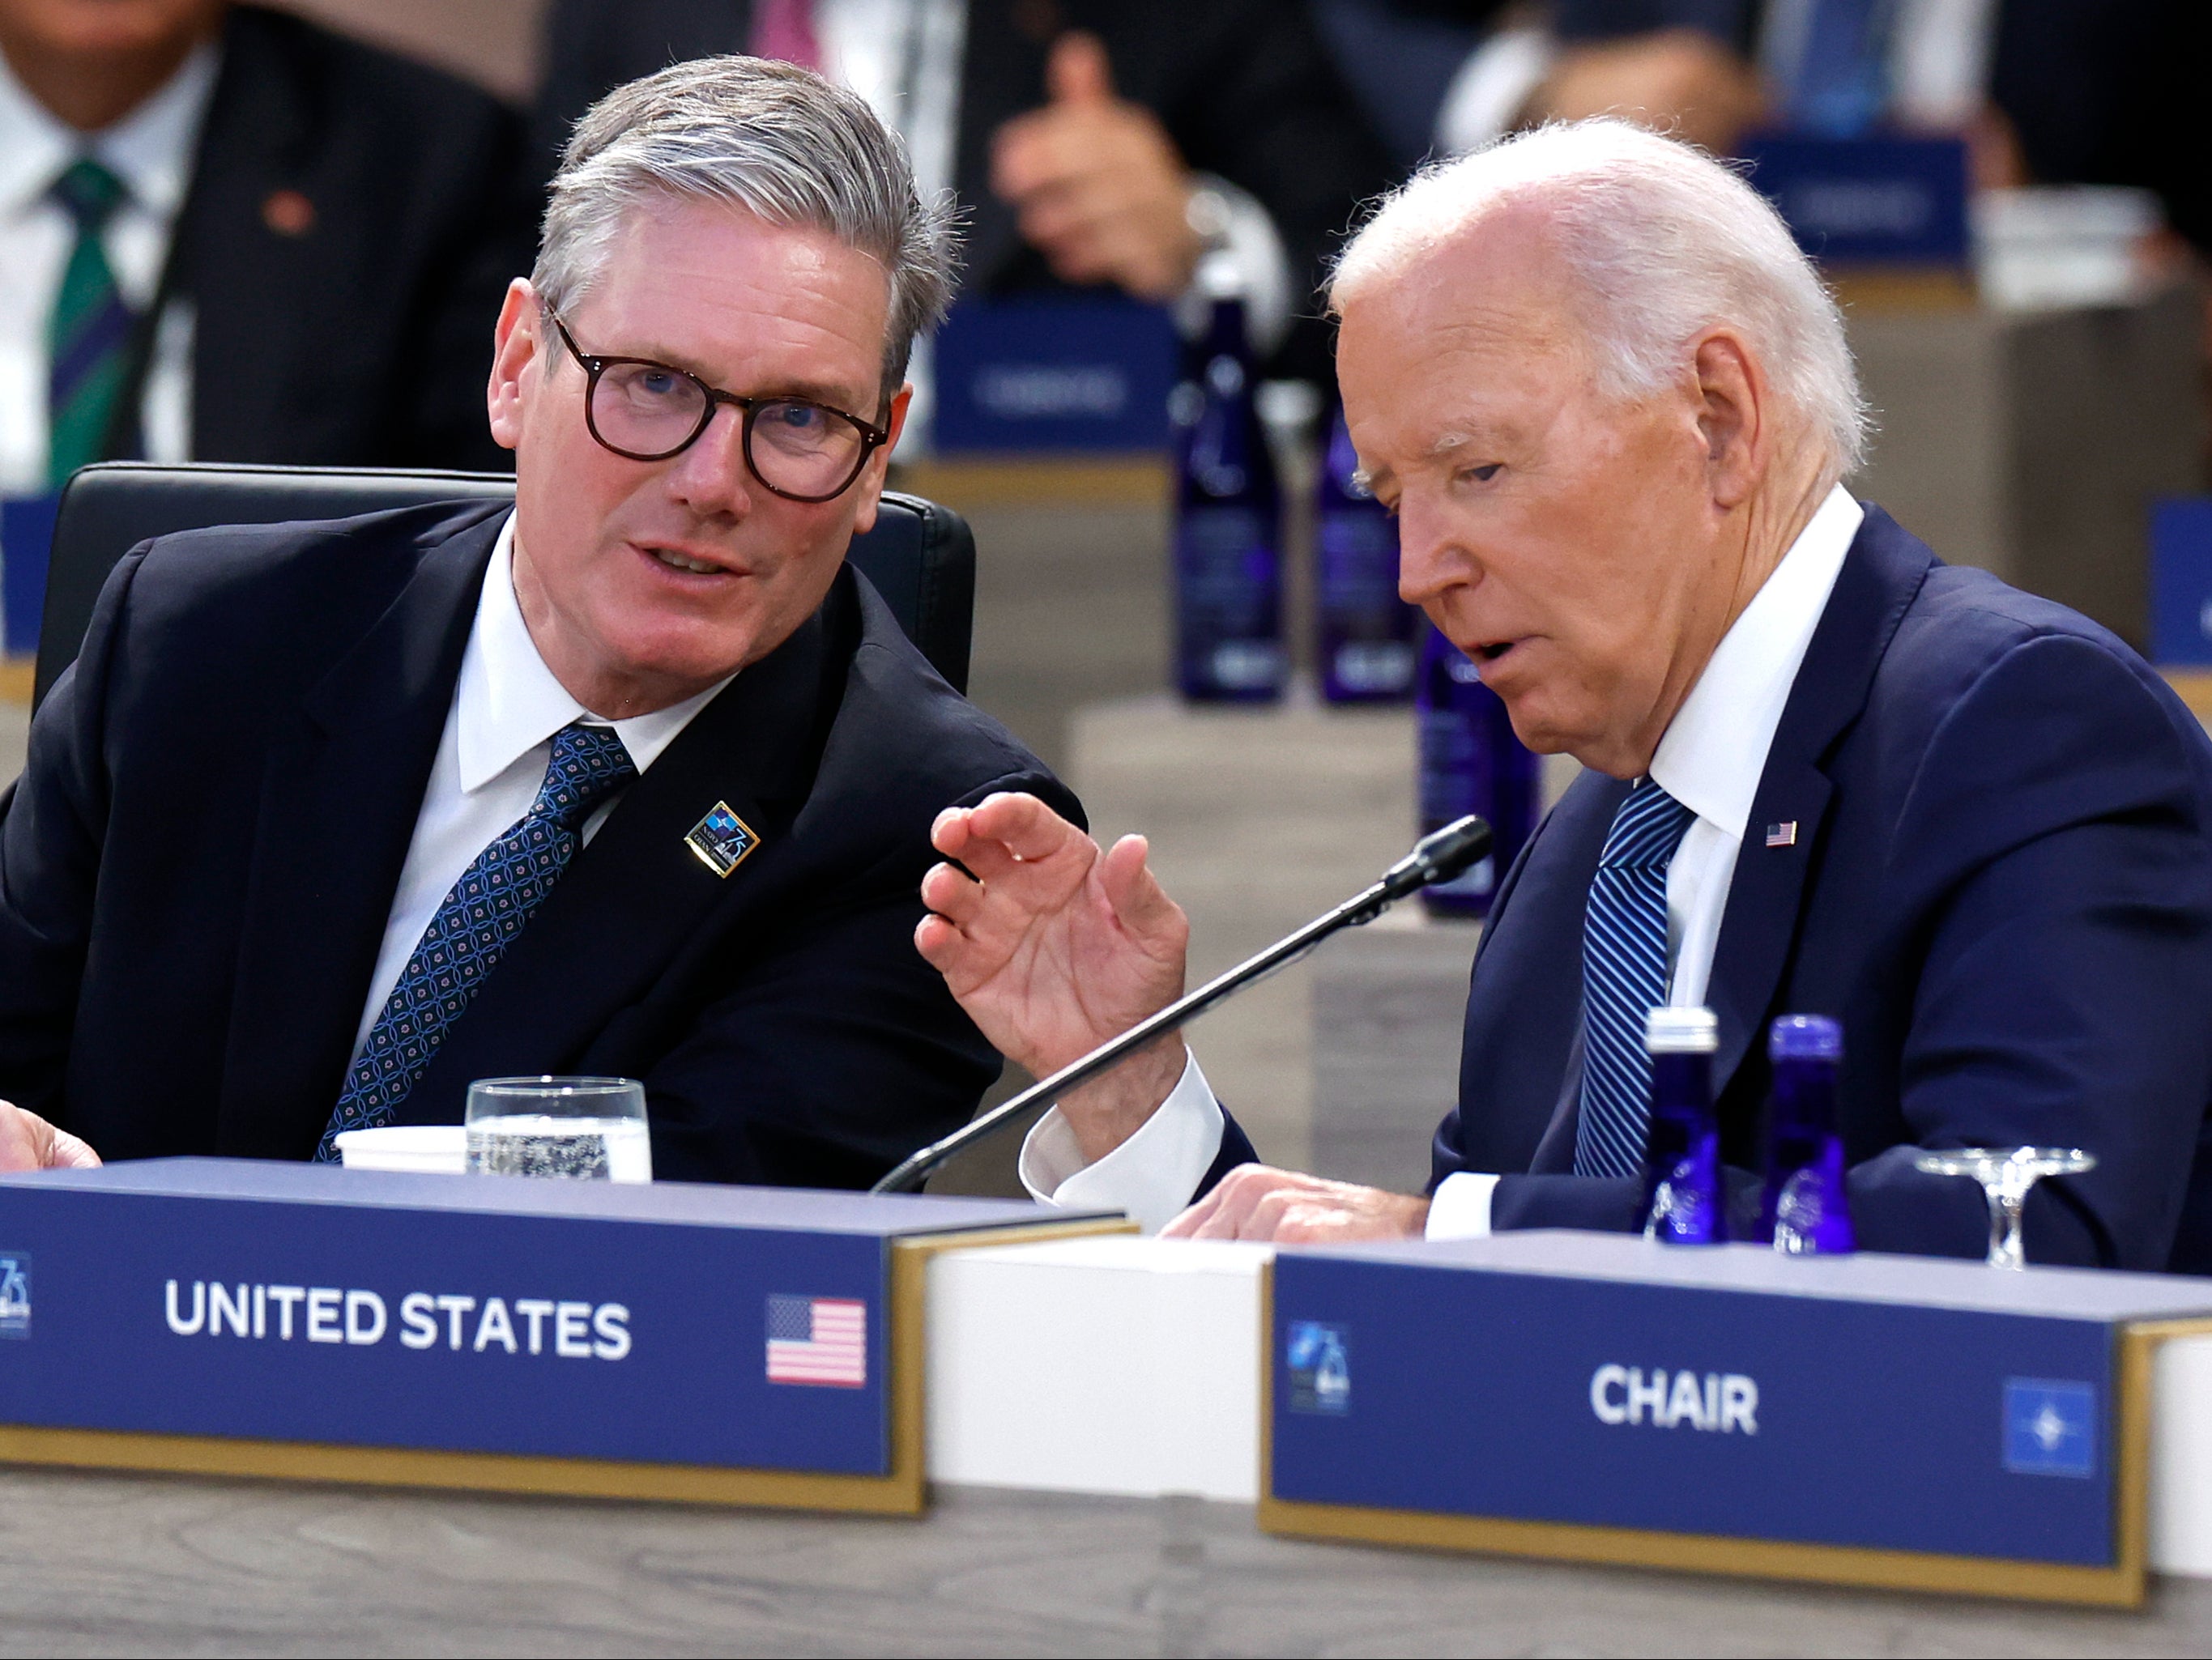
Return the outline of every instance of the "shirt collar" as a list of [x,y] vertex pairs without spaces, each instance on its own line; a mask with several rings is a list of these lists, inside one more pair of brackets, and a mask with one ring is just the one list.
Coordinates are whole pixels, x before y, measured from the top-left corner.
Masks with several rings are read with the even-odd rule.
[[91,153],[124,180],[135,204],[166,219],[179,207],[191,170],[193,152],[220,64],[221,47],[212,39],[194,50],[168,82],[118,123],[95,135],[81,134],[54,116],[29,93],[0,57],[0,215],[14,218],[38,204],[60,173],[76,155]]
[[1839,484],[1829,494],[1723,638],[1659,743],[1650,768],[1651,779],[1698,816],[1741,840],[1774,735],[1804,656],[1865,511]]
[[480,593],[477,615],[464,657],[458,689],[459,783],[467,793],[482,789],[572,721],[612,727],[640,774],[646,771],[700,711],[728,685],[733,675],[678,705],[649,714],[609,722],[590,712],[563,688],[539,655],[514,595],[511,570],[515,516],[510,513],[498,535]]

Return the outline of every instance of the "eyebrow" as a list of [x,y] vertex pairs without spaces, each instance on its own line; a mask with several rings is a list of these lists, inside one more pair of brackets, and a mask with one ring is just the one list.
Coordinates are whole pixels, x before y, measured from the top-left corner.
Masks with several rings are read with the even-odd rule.
[[[773,383],[764,390],[742,394],[756,399],[787,398],[821,404],[848,414],[861,414],[877,394],[866,394],[857,402],[848,402],[852,394],[846,389],[825,383],[795,379]],[[717,378],[684,354],[650,346],[641,349],[589,354],[606,358],[642,360],[683,371],[722,391]],[[878,417],[872,412],[862,416],[872,423]]]

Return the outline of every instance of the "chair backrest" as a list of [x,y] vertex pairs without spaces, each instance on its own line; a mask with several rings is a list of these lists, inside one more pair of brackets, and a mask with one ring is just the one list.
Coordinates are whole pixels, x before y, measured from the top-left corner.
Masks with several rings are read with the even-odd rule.
[[[169,465],[110,462],[82,469],[70,479],[58,506],[36,663],[34,708],[81,648],[98,597],[113,567],[133,546],[151,536],[216,525],[325,519],[442,501],[513,500],[514,482],[509,476],[425,470],[337,470],[209,464]],[[874,529],[853,541],[848,558],[878,589],[910,638],[948,682],[964,693],[972,639],[975,548],[970,528],[956,512],[920,497],[886,492]]]

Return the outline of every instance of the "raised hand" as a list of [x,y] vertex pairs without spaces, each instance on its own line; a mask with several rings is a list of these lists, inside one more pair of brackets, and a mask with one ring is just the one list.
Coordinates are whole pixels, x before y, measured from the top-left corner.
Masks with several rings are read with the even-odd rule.
[[1163,1228],[1160,1237],[1237,1239],[1322,1244],[1420,1237],[1425,1228],[1430,1201],[1259,1165],[1246,1165],[1231,1171],[1208,1195]]
[[1173,141],[1151,111],[1116,95],[1105,47],[1094,35],[1073,30],[1055,41],[1046,70],[1049,103],[1008,121],[994,137],[992,187],[1017,209],[1023,238],[1043,254],[1057,276],[1073,283],[1113,282],[1139,298],[1165,301],[1182,293],[1190,282],[1201,245],[1187,216],[1194,185]]
[[[944,977],[956,998],[994,1045],[1041,1078],[1063,1067],[1174,1000],[1184,988],[1188,920],[1151,874],[1144,838],[1125,837],[1109,852],[1033,796],[1000,793],[970,809],[949,809],[933,827],[933,845],[948,859],[927,873],[921,894],[930,912],[915,932],[917,949]],[[1095,1161],[1127,1139],[1173,1088],[1185,1062],[1181,1039],[1170,1037],[1138,1053],[1059,1103],[1086,1158]]]
[[89,1167],[102,1163],[89,1144],[38,1116],[0,1100],[0,1171],[9,1172],[58,1167]]

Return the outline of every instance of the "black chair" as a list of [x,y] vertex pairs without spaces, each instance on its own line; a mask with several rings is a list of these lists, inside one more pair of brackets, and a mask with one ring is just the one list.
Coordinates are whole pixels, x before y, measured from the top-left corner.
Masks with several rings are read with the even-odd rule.
[[[86,468],[71,476],[59,501],[36,661],[33,708],[43,700],[81,646],[99,595],[112,569],[131,548],[150,536],[215,525],[325,519],[456,500],[512,500],[514,481],[508,476],[424,470],[337,470],[210,464],[167,465],[110,462]],[[874,530],[854,540],[848,557],[878,589],[910,638],[954,688],[965,692],[972,635],[975,554],[972,531],[957,513],[917,496],[886,492]]]

